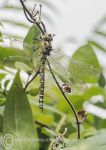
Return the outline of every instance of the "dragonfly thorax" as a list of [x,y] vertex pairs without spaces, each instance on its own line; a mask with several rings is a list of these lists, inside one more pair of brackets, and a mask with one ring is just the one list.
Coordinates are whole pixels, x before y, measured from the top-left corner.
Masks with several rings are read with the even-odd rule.
[[43,55],[49,56],[51,51],[51,50],[46,48],[45,50],[44,48]]
[[47,34],[43,35],[42,35],[41,39],[42,37],[42,42],[44,49],[43,54],[47,56],[49,56],[51,51],[52,51],[52,46],[53,36],[55,35],[49,34],[45,33]]

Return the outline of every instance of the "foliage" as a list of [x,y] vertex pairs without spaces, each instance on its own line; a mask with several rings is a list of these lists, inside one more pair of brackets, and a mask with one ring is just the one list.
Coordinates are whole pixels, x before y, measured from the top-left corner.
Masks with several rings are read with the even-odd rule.
[[[95,136],[82,140],[81,140],[78,142],[72,142],[68,144],[67,148],[63,148],[63,150],[78,150],[76,149],[82,150],[86,150],[84,149],[89,150],[98,150],[102,149],[105,150],[106,148],[106,144],[105,140],[106,136],[106,131],[101,131],[103,132],[98,132]],[[102,139],[104,140],[101,140]]]
[[[34,120],[33,119],[31,110],[27,97],[22,86],[22,84],[20,80],[19,73],[18,71],[16,75],[16,76],[10,90],[8,94],[6,103],[5,108],[3,120],[3,134],[6,135],[7,133],[11,135],[13,140],[13,144],[11,147],[11,149],[15,150],[22,149],[31,149],[33,150],[36,146],[36,150],[38,149],[37,135],[36,129],[34,124]],[[34,141],[29,140],[28,139],[32,138],[33,140]],[[26,140],[26,141],[24,140],[25,138]],[[3,148],[6,149],[6,147]],[[21,94],[21,98],[20,96]],[[35,138],[35,142],[34,140]],[[27,140],[27,144],[26,142]],[[10,144],[12,144],[11,142]],[[29,122],[31,123],[28,123]]]
[[[39,149],[43,150],[52,149],[57,146],[56,150],[57,149],[72,150],[81,149],[88,150],[97,149],[106,150],[106,144],[105,140],[106,136],[106,130],[104,129],[106,126],[106,120],[101,117],[92,114],[88,114],[87,118],[81,125],[81,140],[77,141],[76,124],[75,119],[73,114],[64,98],[55,84],[47,68],[46,74],[47,74],[45,95],[44,114],[40,112],[38,99],[39,95],[39,78],[36,78],[28,87],[26,92],[24,88],[28,80],[34,76],[37,65],[36,64],[40,56],[38,55],[37,51],[40,49],[36,48],[43,43],[39,42],[34,42],[34,38],[38,38],[40,34],[39,30],[36,25],[32,25],[28,32],[23,41],[23,50],[18,49],[4,46],[0,46],[0,70],[1,68],[0,77],[0,139],[7,134],[11,135],[13,139],[13,145],[11,149],[29,149],[33,150],[34,149],[38,150]],[[81,93],[73,93],[68,95],[70,100],[78,112],[84,109],[86,104],[94,106],[99,109],[104,110],[106,107],[106,92],[105,87],[106,83],[104,73],[105,70],[103,70],[94,50],[98,49],[106,52],[104,48],[95,41],[89,39],[85,45],[81,45],[74,53],[72,57],[69,58],[69,67],[64,71],[71,72],[73,68],[75,70],[72,65],[72,58],[85,63],[91,66],[92,64],[91,70],[95,69],[94,72],[90,72],[90,74],[86,74],[86,68],[81,70],[80,66],[74,75],[87,82],[90,86],[85,90]],[[105,39],[105,32],[99,30],[101,29],[95,29],[95,35],[103,36]],[[60,82],[63,80],[58,72],[57,75]],[[34,49],[27,46],[34,44],[35,48]],[[6,66],[16,70],[14,71],[9,70]],[[102,98],[102,102],[97,100],[101,96]],[[10,138],[9,147],[12,144]],[[65,128],[67,128],[66,134],[64,132]],[[8,80],[8,75],[12,76]],[[19,141],[22,137],[24,141]],[[25,142],[25,138],[30,139]],[[58,71],[62,69],[57,67]],[[0,35],[2,38],[2,34],[0,31]],[[25,27],[25,24],[20,24]],[[6,9],[10,7],[5,6]],[[16,139],[17,143],[14,143]],[[22,70],[20,71],[17,72],[17,70]],[[25,80],[26,76],[28,78]],[[3,43],[3,40],[0,41]],[[96,102],[93,100],[96,99]],[[1,148],[1,141],[0,146]]]

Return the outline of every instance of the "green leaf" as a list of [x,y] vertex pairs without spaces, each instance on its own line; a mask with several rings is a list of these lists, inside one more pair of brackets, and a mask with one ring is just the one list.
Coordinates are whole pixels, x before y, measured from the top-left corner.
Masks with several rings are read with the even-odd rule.
[[67,148],[62,148],[62,150],[106,150],[106,130],[99,132],[98,133],[98,134],[89,138],[82,140],[70,142],[66,147]]
[[43,123],[44,125],[51,126],[53,124],[54,120],[54,116],[50,114],[46,115],[48,114],[44,115],[40,114],[36,116],[36,120],[39,122]]
[[27,90],[27,94],[31,94],[29,95],[34,96],[38,95],[39,92],[39,88],[34,88],[36,89],[32,89],[28,91]]
[[3,122],[3,118],[1,114],[0,115],[0,132],[2,132]]
[[[104,128],[105,130],[106,126],[106,119],[100,119],[100,118],[96,116],[94,117],[95,121],[94,119],[94,125],[96,129],[100,129]],[[106,107],[105,106],[105,108],[106,108]]]
[[7,56],[9,57],[5,57],[3,60],[3,61],[6,66],[12,66],[16,63],[14,62],[22,62],[31,67],[32,67],[32,65],[30,59],[28,57],[18,56]]
[[0,80],[1,80],[7,75],[5,73],[0,73]]
[[2,94],[2,97],[0,94],[0,106],[6,105],[5,104],[6,99],[5,96],[4,98]]
[[81,133],[81,137],[83,138],[87,138],[92,136],[96,134],[97,130],[95,128],[91,127],[86,129]]
[[[10,90],[8,94],[6,103],[5,107],[3,123],[3,135],[6,136],[6,135],[10,135],[11,138],[9,142],[9,146],[11,146],[11,150],[26,150],[24,149],[31,150],[37,150],[39,149],[39,145],[37,139],[38,138],[36,128],[32,115],[31,109],[26,95],[22,86],[22,84],[20,80],[19,73],[19,71],[16,75]],[[4,149],[6,149],[5,147]]]
[[2,37],[2,34],[0,30],[0,37]]
[[24,56],[25,58],[26,54],[24,52],[17,49],[5,47],[0,46],[0,64],[3,65],[4,65],[3,62],[4,58],[11,56]]
[[106,48],[104,47],[99,43],[95,41],[88,41],[90,45],[91,45],[97,48],[98,49],[103,51],[106,52]]
[[[94,52],[91,46],[87,44],[88,45],[85,45],[81,47],[73,54],[72,59],[73,57],[76,61],[77,59],[77,61],[73,63],[70,59],[69,70],[74,78],[83,80],[84,81],[89,83],[93,83],[98,81],[100,74],[101,71],[100,66],[95,53]],[[79,62],[79,63],[77,62],[78,60]]]
[[76,51],[75,52],[72,57],[77,60],[91,65],[95,67],[96,68],[100,68],[100,66],[98,60],[94,51],[92,47],[88,44],[86,45],[85,45],[81,47]]
[[5,89],[6,89],[10,81],[11,80],[6,80],[4,84]]
[[96,31],[95,33],[103,37],[106,37],[106,32]]
[[0,21],[0,26],[3,27],[3,25]]
[[104,76],[102,72],[98,82],[100,87],[104,87],[106,85],[106,81]]
[[22,62],[15,62],[15,66],[18,70],[22,70],[26,72],[29,71],[31,72],[32,71],[30,67],[24,63]]
[[34,39],[38,39],[39,35],[40,35],[40,31],[36,25],[32,25],[32,26],[29,30],[24,40],[23,44],[25,49],[28,50],[29,54],[33,53],[33,48],[34,47],[30,48],[26,45],[38,45],[39,42],[37,42],[39,41]]
[[99,87],[94,87],[96,86],[89,88],[83,95],[83,96],[85,99],[89,99],[93,96],[99,95],[103,95],[105,98],[106,94],[106,93],[104,89],[98,86]]

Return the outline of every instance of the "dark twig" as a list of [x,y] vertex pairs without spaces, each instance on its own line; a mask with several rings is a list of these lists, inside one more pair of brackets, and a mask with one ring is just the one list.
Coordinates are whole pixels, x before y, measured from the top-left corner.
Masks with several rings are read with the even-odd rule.
[[26,83],[24,90],[26,91],[27,88],[32,81],[37,77],[39,73],[39,68],[36,72],[36,73],[31,80]]
[[50,64],[47,58],[47,63],[53,78],[59,89],[63,96],[66,100],[71,108],[75,116],[77,125],[78,135],[78,139],[80,139],[80,124],[77,113],[74,107],[70,101],[65,94],[61,88],[61,87],[58,82],[53,72]]
[[[23,7],[24,13],[29,22],[30,21],[32,23],[36,24],[40,30],[42,34],[45,34],[46,30],[45,26],[43,22],[38,22],[38,21],[36,21],[35,17],[33,15],[27,8],[24,3],[26,1],[20,0],[21,3]],[[29,14],[29,17],[28,17]],[[40,24],[42,24],[40,25]],[[41,26],[41,25],[43,25]],[[30,17],[30,18],[29,17]],[[43,27],[43,28],[42,27]]]
[[25,16],[29,22],[34,23],[28,16],[27,13],[24,8],[23,8]]
[[48,126],[36,120],[35,123],[41,126],[42,127],[46,127],[44,128],[50,129]]

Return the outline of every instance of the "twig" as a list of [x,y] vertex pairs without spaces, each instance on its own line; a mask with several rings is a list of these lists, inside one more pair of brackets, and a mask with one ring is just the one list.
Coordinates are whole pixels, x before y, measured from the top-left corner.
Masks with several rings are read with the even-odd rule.
[[77,127],[78,133],[78,139],[80,139],[80,124],[77,113],[74,107],[70,101],[65,94],[61,88],[53,72],[50,64],[47,58],[47,63],[53,78],[59,89],[63,96],[66,100],[71,108],[75,116],[76,120]]
[[[24,13],[27,19],[29,22],[36,24],[40,30],[43,35],[46,33],[46,29],[44,23],[43,22],[37,22],[33,15],[30,12],[27,8],[24,3],[26,1],[20,0],[21,3],[23,7]],[[43,26],[41,27],[40,24]],[[28,17],[28,15],[30,16]],[[30,17],[30,18],[29,18]],[[42,28],[43,27],[43,28]]]
[[46,127],[44,128],[50,129],[48,126],[38,121],[36,121],[34,122],[42,127]]
[[56,150],[57,148],[57,146],[55,145],[59,144],[59,143],[66,133],[67,132],[67,128],[66,127],[64,131],[61,135],[61,133],[58,135],[57,136],[55,140],[53,142],[51,146],[51,148],[52,150]]
[[38,70],[31,80],[28,82],[26,84],[24,88],[24,90],[25,92],[27,88],[32,81],[36,78],[39,73],[39,68]]

